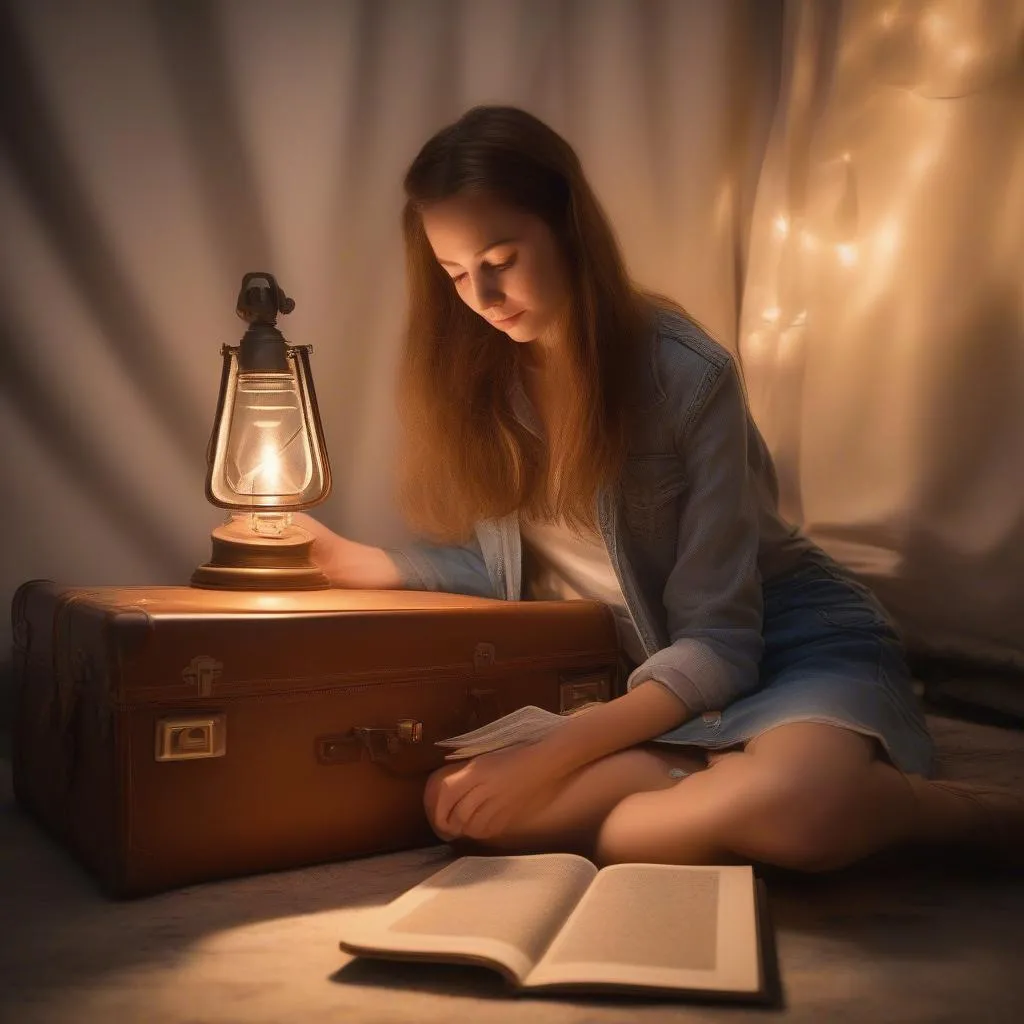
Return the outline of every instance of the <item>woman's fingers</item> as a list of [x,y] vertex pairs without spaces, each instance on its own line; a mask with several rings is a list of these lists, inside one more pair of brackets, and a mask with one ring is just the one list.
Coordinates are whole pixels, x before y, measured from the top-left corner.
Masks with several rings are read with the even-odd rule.
[[342,537],[308,514],[300,512],[293,514],[293,525],[303,530],[314,538],[310,554],[313,561],[329,578],[333,578],[334,563],[344,542]]
[[293,513],[292,523],[296,526],[311,534],[314,538],[315,542],[337,536],[332,530],[308,514],[303,512]]
[[484,786],[477,786],[466,793],[456,803],[449,814],[448,822],[461,832],[467,834],[467,828],[488,797]]
[[469,791],[472,785],[466,773],[467,766],[443,778],[438,789],[438,798],[435,807],[435,820],[441,827],[451,831],[461,831],[459,820],[452,817],[456,807]]

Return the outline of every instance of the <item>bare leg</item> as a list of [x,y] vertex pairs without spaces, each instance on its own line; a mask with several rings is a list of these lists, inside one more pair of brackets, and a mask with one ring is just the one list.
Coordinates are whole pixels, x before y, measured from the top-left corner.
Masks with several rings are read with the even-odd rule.
[[[644,745],[604,757],[579,769],[537,797],[527,814],[501,835],[484,841],[458,838],[434,828],[440,838],[467,849],[500,852],[529,852],[566,851],[591,856],[598,829],[610,811],[627,796],[646,791],[660,791],[676,785],[681,781],[669,774],[672,768],[692,773],[707,767],[703,752],[682,747],[666,750]],[[424,796],[424,803],[430,822],[434,822],[433,811],[437,797],[437,783],[446,775],[459,769],[461,765],[444,766],[430,776]]]
[[986,809],[949,786],[904,774],[875,756],[874,741],[844,728],[816,723],[796,723],[771,730],[749,742],[743,752],[717,759],[707,771],[689,777],[667,792],[636,793],[617,804],[600,827],[595,851],[598,863],[634,861],[688,863],[726,862],[736,857],[802,870],[817,871],[842,867],[889,846],[911,842],[954,843],[975,834],[985,821]]
[[[704,757],[694,749],[651,744],[614,754],[581,768],[538,798],[527,814],[500,836],[483,841],[457,838],[438,831],[439,836],[471,851],[516,852],[572,851],[599,862],[725,863],[751,860],[799,870],[818,871],[840,868],[885,848],[906,843],[1024,847],[1024,795],[1002,793],[994,804],[971,786],[907,776],[876,756],[875,741],[841,727],[799,722],[768,731],[748,743],[744,750],[708,755],[711,767],[702,771]],[[460,766],[452,765],[435,772],[428,783],[424,803],[431,821],[438,780]],[[694,773],[678,781],[668,774],[672,766]],[[1003,830],[993,829],[994,816]]]

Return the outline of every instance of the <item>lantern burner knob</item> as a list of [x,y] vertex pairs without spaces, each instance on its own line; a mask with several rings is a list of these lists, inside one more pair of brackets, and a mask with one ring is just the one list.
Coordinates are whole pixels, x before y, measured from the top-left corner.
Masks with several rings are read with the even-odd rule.
[[244,275],[236,307],[237,315],[249,324],[261,323],[275,326],[278,314],[288,314],[296,308],[294,300],[286,296],[273,275],[263,272],[252,272]]

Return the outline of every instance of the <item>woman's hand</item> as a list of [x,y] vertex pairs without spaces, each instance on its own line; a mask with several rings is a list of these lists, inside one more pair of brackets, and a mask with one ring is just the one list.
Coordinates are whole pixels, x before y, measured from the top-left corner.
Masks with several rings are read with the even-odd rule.
[[293,524],[314,537],[311,555],[313,561],[329,579],[333,587],[355,589],[396,589],[401,587],[401,580],[394,563],[382,549],[353,541],[336,533],[306,513],[294,513]]
[[517,746],[476,756],[461,768],[441,779],[434,814],[435,823],[439,831],[454,836],[485,839],[501,834],[515,819],[522,817],[545,792],[547,785],[556,778],[546,764],[535,757],[532,743]]
[[328,578],[333,586],[345,586],[340,581],[344,564],[345,546],[350,542],[308,514],[300,512],[293,514],[292,521],[294,525],[312,536],[313,544],[310,555],[311,559]]
[[486,839],[500,834],[513,822],[523,816],[539,799],[546,796],[549,786],[560,777],[546,758],[537,756],[535,744],[524,744],[475,756],[465,766],[443,778],[440,782],[434,812],[435,825],[438,831],[453,836]]

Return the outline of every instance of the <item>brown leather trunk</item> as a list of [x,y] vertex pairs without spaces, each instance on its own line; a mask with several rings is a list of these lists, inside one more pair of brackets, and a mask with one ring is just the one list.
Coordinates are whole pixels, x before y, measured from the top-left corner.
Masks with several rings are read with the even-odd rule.
[[35,580],[20,587],[13,600],[16,701],[13,759],[16,799],[93,872],[110,895],[131,896],[214,879],[437,843],[421,804],[427,775],[445,762],[434,741],[471,729],[529,703],[557,712],[615,695],[620,683],[614,622],[608,608],[593,602],[510,602],[445,594],[400,591],[228,592],[169,587],[80,589]]

